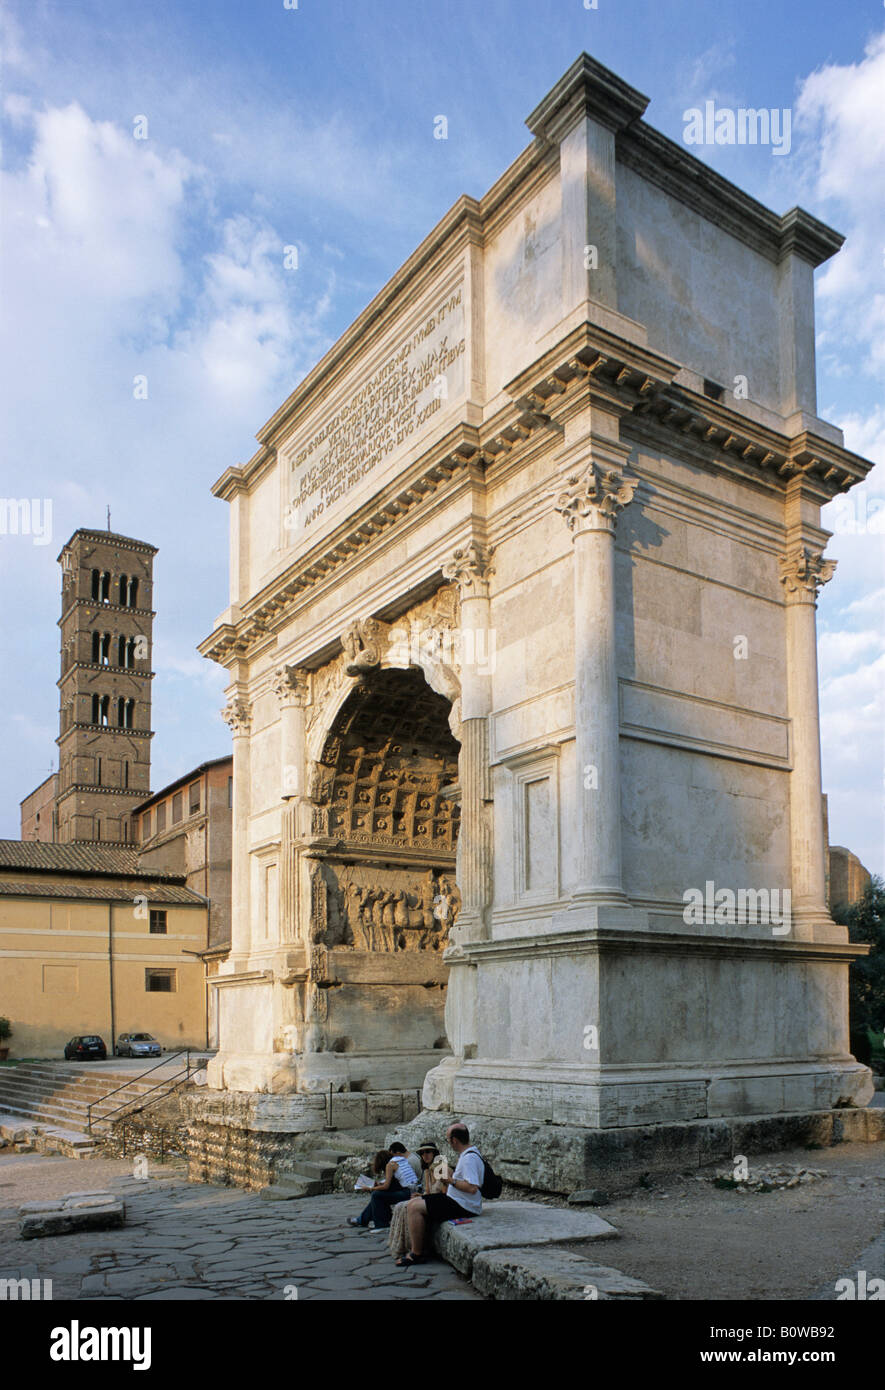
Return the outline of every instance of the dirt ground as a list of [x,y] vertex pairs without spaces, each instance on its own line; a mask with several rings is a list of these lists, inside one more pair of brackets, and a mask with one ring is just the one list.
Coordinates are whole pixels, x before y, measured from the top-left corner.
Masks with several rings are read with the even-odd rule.
[[[620,1231],[620,1240],[594,1250],[623,1272],[642,1279],[672,1300],[793,1300],[835,1297],[835,1280],[853,1273],[860,1263],[870,1278],[885,1276],[885,1145],[855,1142],[817,1151],[803,1149],[749,1156],[750,1174],[785,1162],[825,1171],[828,1177],[797,1188],[767,1193],[737,1193],[698,1179],[697,1172],[661,1180],[626,1198],[618,1198],[598,1211]],[[712,1177],[722,1165],[700,1171]]]

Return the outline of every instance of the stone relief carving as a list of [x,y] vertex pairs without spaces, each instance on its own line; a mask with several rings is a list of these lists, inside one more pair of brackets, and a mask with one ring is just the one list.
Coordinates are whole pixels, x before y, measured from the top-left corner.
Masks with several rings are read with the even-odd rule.
[[388,625],[372,618],[354,620],[343,633],[340,638],[346,659],[345,670],[348,675],[355,676],[378,667],[381,661],[389,630]]
[[311,942],[326,948],[342,947],[374,952],[419,951],[442,951],[460,910],[460,895],[451,876],[432,869],[426,871],[336,864],[328,861],[314,868],[311,884],[312,917],[311,922]]

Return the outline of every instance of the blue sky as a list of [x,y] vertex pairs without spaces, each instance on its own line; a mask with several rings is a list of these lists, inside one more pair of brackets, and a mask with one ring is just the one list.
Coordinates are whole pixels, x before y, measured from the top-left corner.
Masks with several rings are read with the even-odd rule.
[[[251,456],[255,432],[462,192],[480,196],[529,141],[524,118],[584,48],[651,97],[646,120],[681,141],[684,110],[704,103],[792,109],[792,153],[779,159],[764,147],[704,147],[693,151],[780,213],[798,202],[849,236],[844,252],[817,274],[819,413],[844,428],[849,448],[885,460],[885,9],[881,4],[748,0],[738,6],[691,0],[598,0],[595,10],[576,0],[303,0],[289,10],[281,0],[182,0],[123,6],[118,0],[7,0],[3,29],[2,291],[3,495],[53,499],[53,544],[0,536],[0,705],[7,717],[0,836],[18,835],[18,801],[49,771],[57,728],[59,548],[77,526],[101,526],[110,503],[114,529],[157,543],[153,786],[230,747],[218,711],[226,675],[194,651],[227,603],[227,507],[208,492],[224,468]],[[831,840],[854,848],[871,870],[885,869],[882,819],[885,526],[879,470],[849,501],[827,509],[838,573],[819,606],[824,785],[829,794]],[[148,378],[148,400],[133,400],[134,375]],[[437,114],[448,118],[448,140],[432,139]],[[285,246],[298,249],[298,270],[284,270]],[[133,138],[138,116],[147,117],[147,140]]]

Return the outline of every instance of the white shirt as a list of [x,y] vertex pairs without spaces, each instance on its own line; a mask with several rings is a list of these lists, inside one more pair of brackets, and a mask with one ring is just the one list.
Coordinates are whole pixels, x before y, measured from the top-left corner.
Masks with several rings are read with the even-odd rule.
[[484,1178],[484,1164],[476,1148],[471,1147],[461,1153],[453,1174],[453,1182],[463,1180],[469,1182],[478,1188],[473,1194],[459,1189],[450,1184],[446,1189],[447,1195],[472,1215],[482,1214],[482,1198],[480,1188]]
[[403,1187],[409,1187],[419,1185],[419,1180],[412,1166],[406,1157],[394,1155],[392,1160],[396,1166],[395,1173],[398,1180]]

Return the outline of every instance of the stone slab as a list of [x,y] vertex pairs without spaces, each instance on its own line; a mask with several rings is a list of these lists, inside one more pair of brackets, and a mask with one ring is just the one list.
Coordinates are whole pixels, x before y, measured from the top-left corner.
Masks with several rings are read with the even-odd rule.
[[55,1211],[46,1211],[26,1214],[20,1218],[20,1235],[22,1239],[30,1239],[69,1234],[80,1231],[113,1229],[125,1225],[125,1205],[121,1202],[115,1201],[107,1204],[61,1207]]
[[486,1204],[481,1215],[458,1226],[445,1221],[435,1228],[433,1240],[436,1251],[459,1271],[469,1276],[476,1257],[485,1251],[518,1247],[545,1246],[578,1241],[615,1239],[619,1234],[615,1227],[594,1213],[570,1211],[530,1202],[499,1202]]
[[643,1282],[608,1266],[598,1265],[577,1252],[555,1247],[535,1246],[486,1251],[478,1254],[474,1260],[471,1279],[475,1289],[487,1297],[503,1301],[589,1301],[618,1299],[631,1301],[661,1299],[664,1295]]

